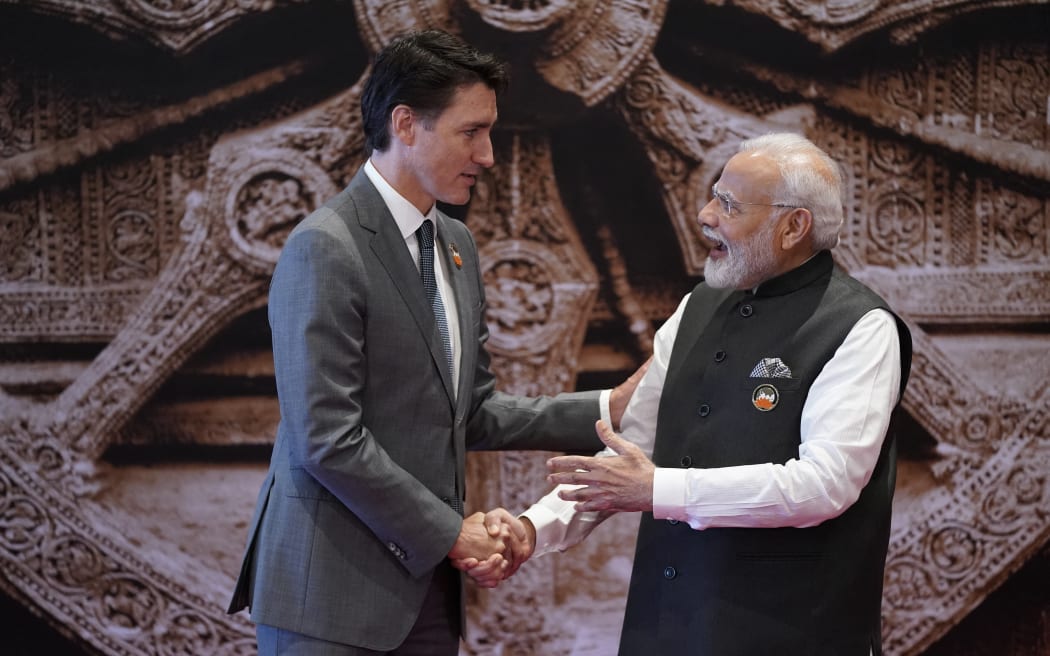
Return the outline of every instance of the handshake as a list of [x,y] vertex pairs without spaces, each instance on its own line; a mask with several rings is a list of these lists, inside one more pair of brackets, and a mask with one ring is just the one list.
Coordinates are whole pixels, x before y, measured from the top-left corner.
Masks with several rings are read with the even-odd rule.
[[[598,435],[607,448],[601,457],[559,456],[548,459],[548,481],[563,486],[556,491],[561,500],[574,502],[575,512],[596,511],[602,513],[652,511],[652,495],[655,467],[646,454],[638,447],[619,436],[603,421],[598,421],[596,427]],[[534,552],[536,544],[536,529],[529,519],[516,518],[503,508],[497,508],[486,513],[477,512],[463,520],[460,534],[448,556],[454,566],[468,574],[479,586],[492,588],[513,574]]]
[[[635,445],[623,439],[604,421],[597,421],[595,427],[597,435],[606,448],[600,455],[605,457],[559,456],[547,460],[549,483],[563,486],[556,491],[561,500],[573,502],[576,512],[598,511],[603,513],[645,511],[652,511],[652,492],[655,467],[647,455]],[[480,587],[493,588],[512,575],[534,552],[536,545],[536,529],[528,518],[519,519],[503,508],[497,508],[485,513],[477,512],[463,520],[460,533],[448,556],[454,567],[468,574]],[[642,366],[610,393],[609,406],[614,426],[618,425],[628,402],[652,361],[651,356]]]
[[519,519],[503,508],[497,508],[485,513],[477,512],[464,519],[460,534],[448,556],[454,566],[468,574],[480,587],[493,588],[514,573],[534,552],[536,535],[534,527],[528,519]]

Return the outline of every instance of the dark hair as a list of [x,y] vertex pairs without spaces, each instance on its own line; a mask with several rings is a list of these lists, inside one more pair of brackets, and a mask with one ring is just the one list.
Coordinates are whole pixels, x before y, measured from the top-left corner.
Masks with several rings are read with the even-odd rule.
[[460,87],[482,82],[499,94],[506,88],[508,77],[504,64],[493,55],[480,52],[457,36],[438,30],[427,30],[407,34],[395,39],[376,54],[372,71],[363,90],[361,108],[366,153],[386,150],[390,142],[388,124],[393,108],[401,104],[409,106],[426,121],[435,120],[450,103],[455,92]]

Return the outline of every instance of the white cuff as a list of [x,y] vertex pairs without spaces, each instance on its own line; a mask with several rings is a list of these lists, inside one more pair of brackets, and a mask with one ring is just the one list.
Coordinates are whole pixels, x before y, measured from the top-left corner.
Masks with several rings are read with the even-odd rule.
[[600,417],[608,426],[612,427],[611,412],[609,407],[611,395],[611,389],[605,389],[600,392],[599,402],[600,410]]
[[654,473],[653,492],[653,515],[655,519],[673,519],[681,521],[687,520],[685,509],[686,475],[689,470],[678,468],[656,468]]
[[534,548],[533,557],[559,550],[561,538],[557,514],[545,506],[539,504],[535,504],[519,515],[528,518],[536,530],[536,541]]

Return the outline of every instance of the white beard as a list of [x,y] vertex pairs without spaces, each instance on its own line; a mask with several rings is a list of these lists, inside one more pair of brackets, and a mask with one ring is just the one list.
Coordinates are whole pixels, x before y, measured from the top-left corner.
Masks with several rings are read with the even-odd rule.
[[739,289],[755,287],[767,278],[775,260],[772,238],[776,222],[770,220],[760,231],[752,235],[745,243],[730,243],[719,238],[716,232],[704,226],[703,231],[706,237],[712,241],[726,245],[726,256],[716,261],[709,257],[706,262],[704,272],[705,281],[711,288],[728,288]]

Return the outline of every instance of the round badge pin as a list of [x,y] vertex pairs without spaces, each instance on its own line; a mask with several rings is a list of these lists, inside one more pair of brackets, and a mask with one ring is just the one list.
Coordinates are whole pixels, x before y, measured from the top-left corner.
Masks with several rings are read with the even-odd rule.
[[773,385],[767,384],[762,384],[755,388],[752,395],[752,402],[755,408],[763,412],[767,412],[773,410],[777,405],[779,401],[779,392]]

